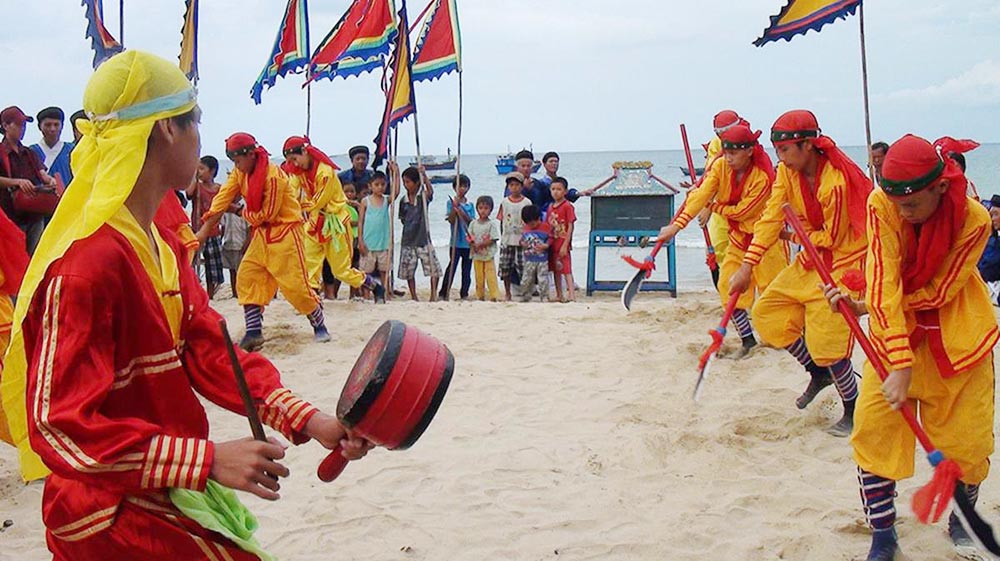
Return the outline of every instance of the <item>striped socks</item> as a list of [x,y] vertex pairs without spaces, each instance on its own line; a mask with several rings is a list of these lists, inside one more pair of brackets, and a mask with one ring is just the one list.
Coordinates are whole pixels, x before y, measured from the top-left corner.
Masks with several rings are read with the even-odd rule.
[[829,367],[835,385],[843,401],[847,402],[856,400],[858,394],[858,390],[856,378],[850,359],[842,359]]
[[753,331],[749,316],[746,310],[740,309],[736,309],[733,313],[732,318],[733,322],[736,326],[739,335],[741,339],[746,339],[753,335]]
[[803,338],[798,339],[785,349],[804,367],[807,367],[813,363],[811,356],[806,346]]
[[869,525],[876,532],[880,531],[891,530],[894,526],[896,515],[894,504],[896,482],[876,475],[858,467],[858,476],[861,497],[866,518]]
[[260,336],[262,332],[263,312],[263,307],[258,305],[246,305],[244,309],[245,322],[247,335]]
[[318,305],[314,310],[307,315],[310,324],[315,330],[319,328],[325,328],[324,322],[325,320],[322,306]]

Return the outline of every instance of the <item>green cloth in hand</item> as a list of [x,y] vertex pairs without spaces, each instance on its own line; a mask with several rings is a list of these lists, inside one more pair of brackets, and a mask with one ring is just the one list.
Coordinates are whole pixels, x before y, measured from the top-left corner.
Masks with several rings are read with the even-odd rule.
[[276,558],[264,551],[253,535],[259,525],[255,516],[241,503],[233,490],[209,479],[204,492],[175,488],[171,488],[169,494],[171,501],[183,514],[199,523],[202,527],[219,533],[232,541],[240,548],[259,557],[263,561],[276,561]]

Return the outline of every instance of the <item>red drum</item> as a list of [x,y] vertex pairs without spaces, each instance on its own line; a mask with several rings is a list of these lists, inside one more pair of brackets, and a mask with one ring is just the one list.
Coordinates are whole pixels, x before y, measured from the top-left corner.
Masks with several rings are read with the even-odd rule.
[[[395,319],[382,324],[369,341],[356,362],[348,378],[337,405],[337,418],[355,435],[391,450],[408,448],[419,439],[435,415],[447,391],[454,369],[454,357],[448,348],[438,340]],[[320,465],[317,474],[321,480],[329,482],[336,478],[348,464],[338,445]]]

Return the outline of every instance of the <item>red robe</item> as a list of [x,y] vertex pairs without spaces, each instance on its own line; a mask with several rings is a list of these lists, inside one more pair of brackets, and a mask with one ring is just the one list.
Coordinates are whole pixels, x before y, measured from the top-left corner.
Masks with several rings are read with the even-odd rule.
[[[53,263],[39,286],[24,324],[25,352],[29,358],[26,399],[30,443],[53,473],[44,484],[43,512],[48,544],[56,559],[105,561],[160,559],[257,559],[185,517],[168,501],[168,487],[203,490],[212,465],[213,451],[206,414],[196,394],[238,414],[244,411],[218,324],[222,317],[208,307],[207,297],[190,267],[179,265],[179,292],[162,296],[182,299],[179,333],[177,345],[155,285],[126,236],[106,224],[89,238],[74,243],[63,257]],[[301,432],[316,409],[282,387],[277,370],[261,355],[237,351],[262,420],[298,444],[308,439]],[[157,227],[181,265],[186,262],[181,242],[168,229]]]

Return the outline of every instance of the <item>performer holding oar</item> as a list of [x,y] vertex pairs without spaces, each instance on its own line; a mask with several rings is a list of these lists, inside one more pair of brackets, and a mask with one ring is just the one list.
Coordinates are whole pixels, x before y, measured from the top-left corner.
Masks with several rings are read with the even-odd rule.
[[[730,278],[740,267],[753,235],[754,225],[763,213],[770,194],[774,176],[774,166],[758,140],[761,131],[752,131],[748,124],[739,124],[722,132],[723,157],[710,167],[699,187],[690,191],[680,212],[669,225],[661,229],[657,241],[669,242],[704,209],[708,208],[728,220],[728,248],[723,258],[719,280],[719,291],[724,307],[730,299]],[[743,344],[736,358],[744,357],[757,344],[750,321],[749,311],[758,292],[762,292],[788,263],[784,244],[776,243],[764,253],[760,264],[753,272],[752,284],[740,297],[732,316]]]
[[[706,264],[708,267],[714,284],[718,289],[719,277],[719,269],[717,257],[707,226],[702,226],[702,231],[706,245]],[[690,176],[693,180],[697,176],[689,144],[685,125],[681,123],[680,128]],[[696,190],[703,182],[705,177],[704,174],[694,187]]]
[[[993,449],[994,385],[993,347],[1000,337],[988,290],[977,271],[977,262],[991,233],[991,219],[984,207],[966,196],[967,179],[952,158],[940,156],[957,150],[954,141],[944,140],[934,144],[909,134],[889,147],[882,169],[881,190],[869,197],[868,214],[867,288],[865,302],[841,295],[835,286],[825,286],[833,305],[846,302],[857,315],[869,313],[874,354],[865,365],[852,440],[866,516],[874,534],[868,560],[890,560],[897,548],[894,501],[896,481],[910,477],[914,467],[914,437],[897,409],[917,407],[923,428],[944,455],[960,467],[959,489],[973,506],[979,494],[979,485],[987,476]],[[947,528],[957,551],[970,559],[979,559],[970,536],[953,511]]]
[[[863,269],[865,253],[865,202],[872,186],[864,172],[827,137],[822,135],[816,117],[810,111],[797,110],[784,113],[772,126],[771,139],[781,161],[766,209],[756,224],[741,266],[730,278],[730,291],[745,292],[751,285],[755,268],[761,264],[767,251],[785,236],[782,205],[789,204],[805,223],[809,238],[819,249],[824,260],[838,278],[846,271]],[[806,407],[825,386],[834,383],[844,404],[844,416],[828,431],[836,436],[850,435],[858,386],[850,359],[853,343],[849,329],[830,309],[825,300],[814,288],[819,282],[814,263],[802,253],[796,260],[782,271],[768,286],[754,306],[754,324],[761,340],[774,347],[787,349],[811,375],[811,382],[795,404],[801,409]]]
[[[49,548],[57,561],[156,560],[252,560],[268,558],[252,540],[252,527],[234,523],[253,519],[231,490],[236,488],[269,500],[278,499],[278,482],[269,475],[286,476],[289,471],[278,462],[286,452],[277,441],[210,441],[207,416],[197,394],[237,414],[244,411],[218,324],[222,317],[212,310],[176,235],[152,222],[161,200],[192,177],[199,161],[199,110],[194,89],[175,63],[134,49],[108,59],[97,69],[85,89],[83,105],[91,120],[79,122],[85,135],[75,149],[76,177],[54,216],[26,274],[17,305],[11,351],[3,380],[5,412],[20,451],[24,478],[37,479],[52,471],[46,482],[42,510]],[[361,458],[370,446],[364,440],[351,438],[335,416],[326,415],[282,386],[277,370],[261,355],[237,352],[261,420],[297,444],[313,438],[332,451],[340,444],[346,458]]]

